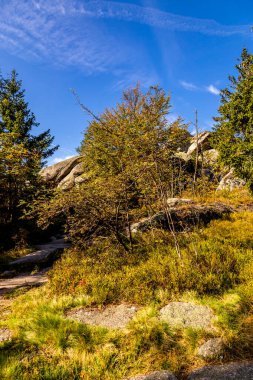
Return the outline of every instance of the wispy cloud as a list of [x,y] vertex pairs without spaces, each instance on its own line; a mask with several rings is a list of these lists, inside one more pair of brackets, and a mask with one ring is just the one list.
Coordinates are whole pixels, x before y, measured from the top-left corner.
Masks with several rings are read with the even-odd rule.
[[207,86],[199,86],[195,84],[190,82],[184,81],[180,80],[182,81],[179,81],[180,85],[185,89],[189,91],[199,91],[201,92],[206,91],[214,95],[218,96],[220,93],[220,91],[215,85],[211,84]]
[[212,85],[207,86],[206,89],[208,92],[214,95],[218,96],[220,94],[220,90],[218,88],[211,84]]
[[134,4],[130,4],[110,1],[98,1],[94,0],[92,1],[88,1],[79,8],[79,11],[89,17],[106,18],[111,18],[142,23],[147,25],[171,30],[175,31],[188,32],[188,31],[201,33],[211,35],[227,36],[237,34],[245,34],[250,32],[250,25],[239,25],[235,26],[223,25],[213,20],[196,18],[177,15],[172,13],[162,11],[149,7],[142,7]]
[[194,91],[199,89],[198,86],[197,86],[194,84],[193,83],[181,80],[180,82],[179,82],[181,86],[185,89],[190,91]]
[[95,72],[103,72],[113,68],[124,61],[128,53],[127,48],[121,49],[120,44],[114,36],[108,33],[102,25],[98,25],[78,11],[78,2],[61,0],[56,0],[53,2],[49,0],[40,1],[22,0],[5,0],[1,3],[0,26],[0,47],[1,47],[18,56],[27,59],[33,59],[56,64],[62,66],[73,66],[78,67],[88,73]]
[[119,90],[123,90],[130,87],[136,86],[137,83],[140,83],[143,88],[147,88],[159,82],[158,78],[155,72],[151,72],[147,73],[143,70],[142,71],[136,70],[136,72],[130,73],[129,72],[127,76],[125,76],[123,72],[118,71],[117,73],[120,78],[113,86],[113,88]]
[[52,165],[63,161],[74,157],[76,155],[67,155],[69,156],[59,157],[55,157],[51,160],[49,164]]
[[173,14],[156,9],[123,2],[91,0],[1,0],[0,27],[0,47],[5,49],[23,58],[30,59],[35,59],[64,66],[73,66],[81,69],[88,73],[110,71],[116,71],[117,67],[131,61],[136,54],[136,49],[130,45],[124,44],[120,36],[109,32],[100,20],[105,19],[121,20],[129,23],[135,22],[170,31],[191,32],[196,32],[208,35],[229,36],[236,34],[249,34],[250,27],[246,25],[236,26],[222,25],[213,20],[192,18]]

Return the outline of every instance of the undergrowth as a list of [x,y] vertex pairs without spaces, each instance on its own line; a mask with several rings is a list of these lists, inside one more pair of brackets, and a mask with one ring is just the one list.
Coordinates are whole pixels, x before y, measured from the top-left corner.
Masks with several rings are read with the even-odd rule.
[[[250,358],[253,354],[253,239],[253,214],[249,212],[234,213],[229,219],[212,222],[208,227],[189,233],[183,233],[178,236],[182,259],[177,256],[172,239],[167,232],[153,231],[136,237],[134,255],[124,253],[117,245],[103,241],[83,252],[72,249],[68,250],[56,264],[50,274],[50,282],[45,286],[28,292],[17,297],[13,302],[12,313],[2,324],[9,327],[15,333],[11,342],[0,344],[0,379],[57,380],[62,379],[109,380],[116,379],[121,380],[135,374],[164,369],[172,370],[180,378],[191,369],[207,363],[197,355],[197,347],[210,337],[222,337],[224,344],[224,351],[221,357],[206,362],[220,363],[224,361]],[[85,325],[65,317],[66,310],[77,307],[102,306],[108,304],[122,302],[137,304],[141,307],[133,319],[124,330],[110,330],[105,328]],[[180,300],[203,304],[211,307],[217,317],[214,331],[207,331],[196,329],[175,329],[159,319],[159,309],[173,300]]]
[[169,234],[158,230],[141,235],[137,241],[134,255],[125,253],[122,249],[103,241],[98,243],[84,252],[69,250],[55,266],[50,275],[50,289],[53,294],[86,294],[92,297],[94,303],[101,304],[125,301],[140,304],[146,304],[152,302],[159,303],[177,296],[186,291],[195,291],[198,295],[213,294],[219,295],[245,281],[250,276],[250,272],[253,268],[252,252],[253,248],[253,214],[248,212],[233,214],[229,220],[214,221],[207,228],[190,233],[181,233],[178,237],[181,254],[181,259],[174,248],[174,242]]

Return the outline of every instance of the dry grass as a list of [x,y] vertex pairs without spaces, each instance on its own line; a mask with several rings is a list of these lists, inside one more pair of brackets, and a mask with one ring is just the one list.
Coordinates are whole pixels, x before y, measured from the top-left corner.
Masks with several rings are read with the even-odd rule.
[[[193,368],[210,363],[220,363],[224,361],[246,359],[253,356],[253,212],[239,212],[232,215],[226,220],[213,221],[208,227],[187,234],[183,233],[178,236],[183,260],[178,259],[171,237],[162,231],[153,231],[142,235],[136,244],[136,255],[127,255],[116,246],[107,242],[98,243],[96,247],[84,252],[69,250],[55,266],[50,276],[50,283],[42,288],[30,291],[16,298],[12,307],[12,313],[2,323],[13,330],[14,338],[11,342],[0,345],[0,378],[8,380],[46,380],[80,379],[91,380],[120,380],[134,374],[164,369],[172,370],[180,379]],[[118,303],[124,301],[135,302],[142,306],[134,319],[128,325],[126,330],[109,330],[104,328],[85,325],[64,318],[66,311],[74,307]],[[195,329],[173,329],[167,324],[158,320],[159,309],[171,300],[181,300],[205,304],[212,308],[217,317],[216,328],[213,332]],[[198,357],[196,353],[198,346],[211,337],[221,337],[225,344],[223,358],[206,361]],[[237,204],[248,204],[249,199],[246,194]]]

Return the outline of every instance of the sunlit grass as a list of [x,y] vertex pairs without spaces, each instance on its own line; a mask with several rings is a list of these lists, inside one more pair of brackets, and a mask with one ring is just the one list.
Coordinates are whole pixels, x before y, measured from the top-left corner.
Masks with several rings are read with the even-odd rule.
[[[142,235],[137,245],[137,252],[135,256],[124,254],[113,245],[101,245],[86,252],[68,251],[56,265],[50,275],[50,282],[44,287],[32,290],[15,298],[12,305],[12,313],[2,322],[13,331],[13,341],[0,344],[0,379],[58,379],[121,380],[130,376],[155,370],[167,369],[176,373],[179,377],[193,368],[209,363],[251,358],[253,354],[253,214],[249,212],[234,213],[228,220],[213,221],[208,227],[189,233],[179,234],[179,241],[182,259],[178,258],[170,236],[164,232],[156,231]],[[96,306],[124,302],[140,305],[139,311],[124,330],[110,330],[105,328],[85,325],[65,317],[66,311],[76,307]],[[159,309],[172,300],[178,300],[203,304],[211,307],[216,315],[213,332],[199,329],[175,329],[159,319]],[[216,360],[203,360],[197,356],[197,347],[211,337],[222,337],[224,344],[224,353]]]

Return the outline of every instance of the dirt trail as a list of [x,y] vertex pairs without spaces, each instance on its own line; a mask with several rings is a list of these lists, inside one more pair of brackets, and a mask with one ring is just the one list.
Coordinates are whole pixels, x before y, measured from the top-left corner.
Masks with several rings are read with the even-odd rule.
[[[3,295],[12,291],[15,289],[20,288],[34,286],[38,286],[47,282],[47,277],[46,273],[50,268],[50,264],[57,258],[60,251],[63,251],[64,248],[67,248],[71,245],[62,239],[56,239],[51,242],[46,244],[38,245],[37,250],[25,256],[14,261],[9,264],[11,278],[4,278],[0,279],[0,295]],[[15,275],[11,275],[14,268],[23,268],[23,272]],[[32,272],[43,264],[44,269],[34,274]]]
[[11,291],[18,288],[32,286],[38,286],[46,282],[47,282],[47,278],[45,269],[42,271],[32,275],[28,273],[23,273],[19,275],[12,278],[0,280],[0,295],[2,295]]

